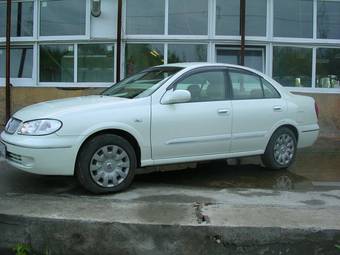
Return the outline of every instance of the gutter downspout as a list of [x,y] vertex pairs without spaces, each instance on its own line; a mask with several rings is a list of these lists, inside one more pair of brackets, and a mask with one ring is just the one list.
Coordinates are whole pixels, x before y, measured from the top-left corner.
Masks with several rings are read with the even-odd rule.
[[11,113],[11,94],[10,73],[10,67],[11,63],[10,59],[11,37],[11,12],[12,2],[11,0],[7,0],[7,4],[6,33],[6,75],[5,73],[6,79],[5,95],[6,107],[5,114],[5,118],[6,124],[9,119],[10,119]]
[[240,33],[241,37],[240,54],[240,65],[244,66],[245,50],[245,27],[246,9],[246,0],[240,0]]
[[122,43],[122,4],[122,0],[118,0],[118,4],[117,21],[117,26],[116,31],[117,29],[117,36],[116,34],[117,40],[117,44],[116,69],[116,82],[119,82],[121,78],[120,76],[121,72],[121,55],[122,49],[121,51]]

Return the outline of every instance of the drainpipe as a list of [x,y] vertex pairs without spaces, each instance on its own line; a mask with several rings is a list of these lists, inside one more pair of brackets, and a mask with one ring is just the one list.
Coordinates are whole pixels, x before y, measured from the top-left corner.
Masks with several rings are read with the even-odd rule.
[[11,10],[12,4],[11,0],[7,0],[7,9],[6,30],[6,75],[5,73],[6,78],[5,97],[6,105],[5,116],[6,124],[9,119],[11,115],[11,94],[10,73],[10,51],[11,43],[10,39],[11,35]]
[[121,44],[122,38],[122,0],[118,0],[118,4],[117,21],[117,29],[116,27],[117,35],[116,33],[117,41],[117,53],[116,60],[116,82],[119,82],[121,77],[120,78],[121,70],[121,52],[122,42]]
[[245,26],[246,8],[246,0],[240,0],[240,33],[241,37],[240,54],[240,65],[244,66],[245,47]]

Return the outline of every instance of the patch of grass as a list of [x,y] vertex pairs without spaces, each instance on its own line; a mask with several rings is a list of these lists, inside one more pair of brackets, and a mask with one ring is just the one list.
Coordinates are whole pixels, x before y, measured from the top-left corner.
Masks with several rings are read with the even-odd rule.
[[13,249],[13,250],[15,253],[15,255],[30,255],[31,251],[31,249],[30,245],[26,244],[17,244]]
[[340,244],[336,244],[335,247],[336,248],[340,250]]

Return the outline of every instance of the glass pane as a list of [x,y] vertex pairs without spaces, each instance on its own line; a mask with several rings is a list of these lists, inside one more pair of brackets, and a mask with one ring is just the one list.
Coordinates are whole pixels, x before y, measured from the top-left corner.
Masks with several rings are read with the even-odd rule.
[[[264,58],[263,54],[264,54],[262,49],[246,49],[245,54],[245,66],[255,69],[259,71],[263,72],[264,64]],[[216,60],[218,63],[237,64],[235,65],[240,64],[240,50],[236,49],[221,48],[217,48],[216,52],[217,52]]]
[[126,44],[125,53],[125,72],[126,76],[130,75],[152,66],[164,64],[164,48],[162,44]]
[[114,49],[113,44],[85,44],[83,45],[78,45],[78,82],[114,82]]
[[273,47],[273,78],[277,81],[283,86],[296,87],[311,87],[312,65],[312,49],[307,48],[289,47]]
[[207,35],[208,17],[208,0],[186,0],[184,5],[182,0],[170,0],[169,3],[169,26],[168,28],[169,34],[180,35]]
[[217,0],[216,3],[216,35],[239,35],[239,21],[240,5],[240,1],[238,0]]
[[278,92],[269,82],[262,78],[262,82],[264,93],[265,98],[280,98],[280,94]]
[[317,32],[318,38],[336,39],[340,39],[340,1],[336,0],[318,0],[318,4],[317,25]]
[[40,4],[40,36],[52,36],[75,35],[85,35],[86,21],[86,1],[82,0],[42,0]]
[[179,82],[176,86],[176,90],[188,90],[191,94],[191,102],[206,101],[211,101],[224,100],[226,96],[225,83],[225,76],[223,71],[210,71],[208,72],[203,72],[192,75]]
[[[34,6],[33,2],[13,2],[12,5],[11,31],[11,37],[29,36],[33,36],[33,10]],[[0,5],[0,37],[5,37],[6,33],[6,2],[2,2]]]
[[168,47],[168,63],[189,62],[206,62],[207,60],[207,45],[197,44],[198,45],[188,44],[169,44]]
[[[18,47],[16,48],[11,48],[11,77],[14,78],[32,78],[33,56],[33,47]],[[6,59],[5,48],[0,48],[0,77],[3,78],[5,77]]]
[[235,99],[259,99],[264,97],[260,79],[256,76],[230,70],[229,73],[232,85],[233,97]]
[[[240,35],[239,27],[240,11],[240,0],[216,0],[216,35],[226,35],[230,36],[235,35]],[[246,1],[246,25],[245,29],[248,36],[266,36],[266,26],[267,4],[267,0],[252,0],[250,1]]]
[[164,34],[165,10],[165,0],[126,0],[126,34]]
[[274,0],[274,36],[279,37],[286,37],[309,38],[313,38],[313,0]]
[[317,51],[317,56],[316,73],[317,71],[316,78],[316,86],[326,88],[340,88],[340,48],[335,49],[329,48],[318,48]]
[[73,45],[41,45],[40,48],[40,82],[74,82],[74,52]]

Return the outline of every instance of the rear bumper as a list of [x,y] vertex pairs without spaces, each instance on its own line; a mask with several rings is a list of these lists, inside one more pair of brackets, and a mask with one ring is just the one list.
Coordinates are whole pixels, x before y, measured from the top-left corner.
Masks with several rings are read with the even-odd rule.
[[320,130],[319,129],[319,125],[317,124],[312,124],[314,125],[309,125],[303,126],[299,128],[299,133],[298,148],[303,148],[308,147],[313,145],[317,139],[319,135]]

